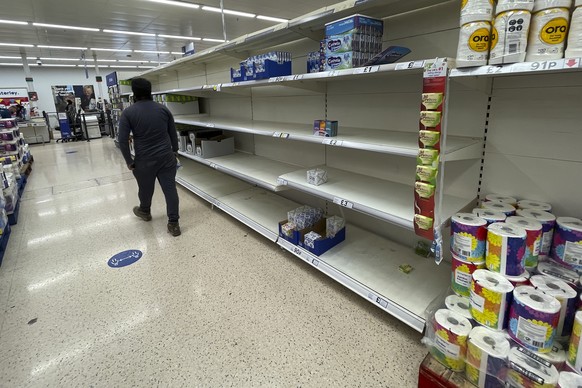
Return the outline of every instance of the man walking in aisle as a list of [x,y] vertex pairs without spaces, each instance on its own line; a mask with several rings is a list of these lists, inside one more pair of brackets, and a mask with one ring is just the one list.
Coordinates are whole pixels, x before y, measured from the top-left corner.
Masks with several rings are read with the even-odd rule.
[[[152,219],[150,211],[151,203],[157,177],[165,196],[167,208],[168,224],[168,232],[174,236],[179,236],[181,233],[179,225],[179,200],[175,181],[177,165],[175,154],[178,150],[178,140],[173,117],[170,111],[164,106],[152,100],[151,91],[151,84],[148,80],[141,78],[132,80],[131,85],[135,101],[133,105],[123,111],[120,121],[118,138],[121,151],[129,169],[133,172],[138,184],[140,205],[133,208],[134,215],[148,222]],[[129,140],[132,133],[135,153],[135,158],[131,156]]]

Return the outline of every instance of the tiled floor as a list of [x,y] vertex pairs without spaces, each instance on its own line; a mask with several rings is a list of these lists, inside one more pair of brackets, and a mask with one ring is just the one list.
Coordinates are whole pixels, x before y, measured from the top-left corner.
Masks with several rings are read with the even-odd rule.
[[[273,387],[415,387],[418,366],[426,352],[420,343],[420,335],[242,225],[180,188],[182,237],[173,238],[165,231],[165,206],[158,186],[152,212],[155,219],[147,224],[133,216],[131,209],[137,202],[136,185],[110,138],[95,141],[37,146],[32,149],[36,161],[22,203],[18,225],[14,226],[7,253],[0,269],[0,387],[124,387],[128,386]],[[126,249],[142,249],[145,257],[129,267],[113,269],[106,265],[109,257]]]

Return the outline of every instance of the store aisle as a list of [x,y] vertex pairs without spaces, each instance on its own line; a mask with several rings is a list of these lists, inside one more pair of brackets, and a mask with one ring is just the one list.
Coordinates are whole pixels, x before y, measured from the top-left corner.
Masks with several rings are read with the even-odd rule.
[[[180,189],[182,237],[173,238],[166,232],[165,207],[158,185],[152,211],[154,221],[147,223],[136,218],[131,211],[137,200],[135,183],[113,142],[109,139],[32,147],[35,163],[22,201],[19,223],[15,226],[0,273],[0,387],[66,386],[123,387],[129,386],[272,387],[415,387],[418,367],[425,353],[418,334],[247,228],[188,192]],[[130,248],[144,251],[143,259],[128,267],[113,269],[106,266],[110,256]]]

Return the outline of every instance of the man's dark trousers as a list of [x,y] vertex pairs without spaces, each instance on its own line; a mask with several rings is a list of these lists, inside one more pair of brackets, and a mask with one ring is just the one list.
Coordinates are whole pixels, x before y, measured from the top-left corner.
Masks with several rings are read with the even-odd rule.
[[134,163],[135,167],[133,173],[137,181],[139,190],[140,209],[148,213],[150,212],[152,198],[154,191],[156,177],[159,182],[166,199],[168,223],[177,223],[179,219],[179,199],[175,181],[177,165],[176,158],[172,152],[163,157],[152,160],[140,160],[136,158]]

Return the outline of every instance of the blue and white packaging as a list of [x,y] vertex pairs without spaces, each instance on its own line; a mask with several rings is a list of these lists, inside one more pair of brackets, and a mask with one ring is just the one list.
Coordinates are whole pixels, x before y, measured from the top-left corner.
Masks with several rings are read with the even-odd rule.
[[369,53],[356,52],[352,51],[350,52],[340,53],[336,54],[326,55],[324,71],[341,70],[345,69],[349,69],[360,66],[365,63],[373,56]]
[[326,36],[345,34],[352,33],[352,32],[370,35],[383,35],[383,21],[379,19],[375,19],[367,16],[357,14],[332,22],[326,24],[325,32]]
[[322,239],[322,236],[317,233],[313,231],[311,231],[304,236],[304,245],[313,249],[315,248],[315,243],[313,243],[317,240]]

